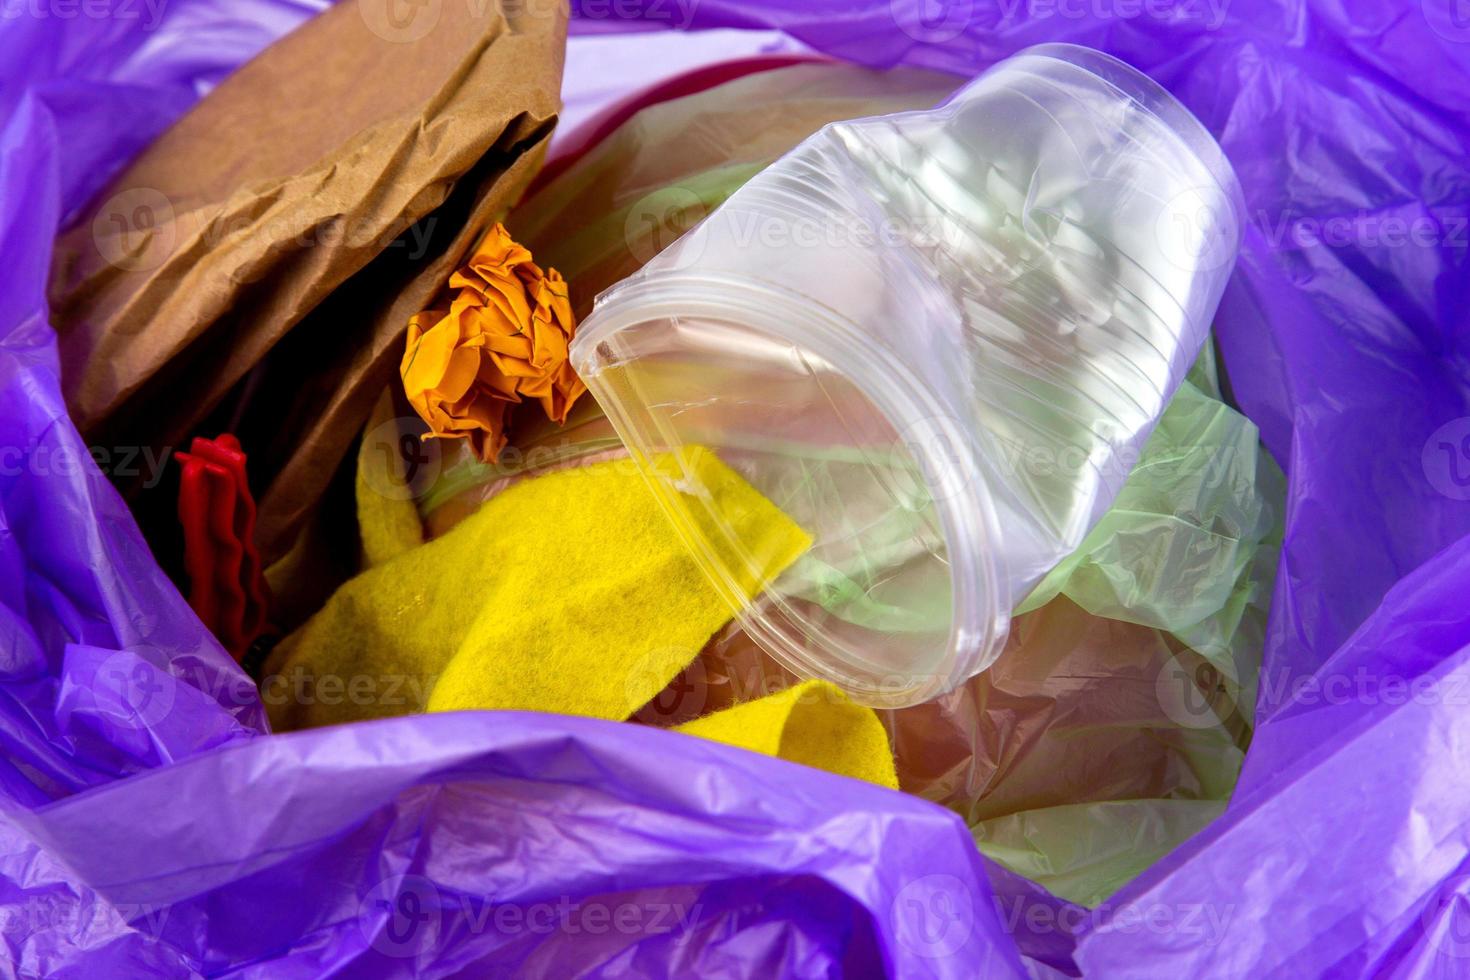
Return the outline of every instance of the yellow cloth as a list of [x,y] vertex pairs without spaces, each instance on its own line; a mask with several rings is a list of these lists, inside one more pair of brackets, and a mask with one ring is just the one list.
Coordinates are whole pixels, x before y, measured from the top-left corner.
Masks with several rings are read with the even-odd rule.
[[[344,585],[318,614],[276,648],[261,692],[278,730],[420,711],[471,708],[525,709],[623,719],[638,709],[688,664],[731,613],[677,536],[639,473],[627,460],[553,473],[512,486],[445,535],[373,567]],[[810,537],[707,450],[695,448],[655,459],[656,467],[686,470],[711,491],[703,506],[685,503],[695,522],[708,527],[712,509],[757,560],[736,582],[747,600],[810,545]]]
[[[526,568],[538,562],[543,574],[519,577],[493,601],[486,601],[436,686],[427,708],[431,711],[483,708],[534,710],[624,720],[664,688],[698,654],[712,633],[730,618],[730,611],[672,529],[632,462],[624,460],[544,476],[528,485],[547,484],[528,504],[523,520],[541,522],[517,563]],[[728,555],[725,564],[738,569],[739,600],[747,601],[810,546],[810,537],[707,449],[698,448],[654,459],[655,469],[672,474],[681,468],[710,493],[706,502],[758,560],[759,568],[747,568]],[[669,498],[704,529],[706,539],[720,540],[706,508],[668,490]],[[549,533],[565,543],[549,549],[544,542]],[[540,512],[547,500],[557,501],[552,516]],[[571,518],[574,528],[545,526]],[[529,486],[521,483],[490,504]]]
[[380,564],[423,543],[424,533],[421,519],[408,481],[400,448],[400,439],[415,437],[398,429],[391,392],[385,390],[376,405],[363,433],[359,448],[355,481],[355,496],[364,562],[368,566]]
[[826,681],[810,680],[776,693],[702,717],[677,727],[676,731],[717,741],[895,789],[898,785],[893,753],[882,724],[872,709],[850,701],[840,689]]

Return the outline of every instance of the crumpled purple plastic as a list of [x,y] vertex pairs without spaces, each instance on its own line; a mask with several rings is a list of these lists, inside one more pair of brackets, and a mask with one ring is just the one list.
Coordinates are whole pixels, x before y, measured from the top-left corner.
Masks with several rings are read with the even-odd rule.
[[51,239],[119,165],[231,68],[316,9],[290,0],[65,3],[11,0],[0,23],[0,652],[0,962],[19,975],[781,975],[1018,976],[1022,973],[1111,976],[1463,976],[1470,961],[1470,539],[1470,424],[1465,347],[1470,298],[1465,222],[1470,206],[1470,29],[1447,1],[1329,3],[909,0],[581,0],[579,29],[774,27],[821,51],[878,66],[905,63],[967,73],[1040,40],[1090,43],[1135,63],[1167,85],[1219,135],[1246,189],[1250,234],[1216,326],[1233,392],[1291,478],[1291,503],[1255,740],[1227,814],[1096,910],[1074,907],[981,859],[958,818],[917,799],[670,733],[587,720],[501,712],[419,717],[267,737],[257,697],[161,573],[97,463],[115,469],[129,447],[86,447],[65,417],[44,298]]

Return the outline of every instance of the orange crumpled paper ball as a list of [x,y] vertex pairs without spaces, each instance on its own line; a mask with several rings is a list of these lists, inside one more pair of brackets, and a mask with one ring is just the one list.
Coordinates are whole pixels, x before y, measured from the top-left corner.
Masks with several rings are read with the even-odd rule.
[[533,262],[531,252],[512,240],[505,228],[497,223],[486,236],[467,265],[450,277],[449,288],[458,290],[447,311],[425,311],[410,317],[406,348],[400,371],[408,401],[431,429],[425,437],[468,438],[479,459],[493,463],[507,442],[505,432],[510,407],[529,397],[538,401],[548,418],[563,423],[571,406],[587,389],[568,362],[568,346],[575,329],[567,284],[553,268],[544,272]]

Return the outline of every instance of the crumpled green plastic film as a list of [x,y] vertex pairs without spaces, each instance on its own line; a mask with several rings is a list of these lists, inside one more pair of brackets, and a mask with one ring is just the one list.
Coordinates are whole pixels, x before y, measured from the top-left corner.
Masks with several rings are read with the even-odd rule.
[[1115,502],[1077,550],[1050,572],[1015,611],[1024,614],[1063,594],[1092,614],[1167,630],[1217,669],[1246,720],[1252,716],[1264,633],[1264,615],[1246,615],[1253,606],[1263,610],[1270,598],[1283,523],[1284,475],[1260,444],[1257,426],[1211,393],[1216,385],[1209,351],[1170,403]]

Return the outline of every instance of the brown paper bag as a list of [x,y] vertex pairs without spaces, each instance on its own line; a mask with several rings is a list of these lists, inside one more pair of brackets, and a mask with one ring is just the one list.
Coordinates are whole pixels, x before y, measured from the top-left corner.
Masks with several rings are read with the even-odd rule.
[[68,403],[79,428],[100,445],[171,447],[202,430],[233,429],[243,440],[261,496],[260,542],[268,560],[281,554],[332,475],[397,364],[408,316],[428,305],[486,228],[512,205],[539,166],[558,108],[567,15],[561,3],[454,0],[406,7],[391,0],[355,0],[331,8],[242,67],[129,166],[57,242],[51,289]]

